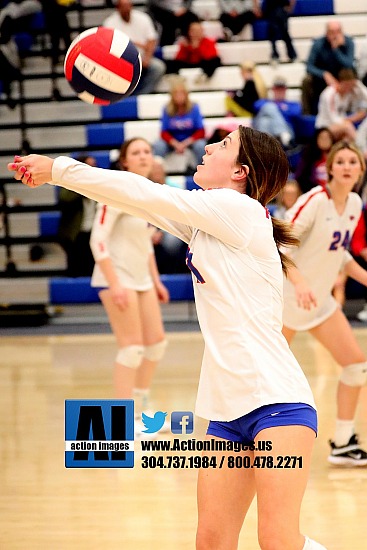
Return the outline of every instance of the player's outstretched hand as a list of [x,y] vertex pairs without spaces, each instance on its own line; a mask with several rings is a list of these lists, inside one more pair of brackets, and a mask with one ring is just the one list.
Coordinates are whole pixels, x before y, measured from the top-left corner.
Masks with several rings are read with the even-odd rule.
[[306,310],[310,310],[314,307],[317,307],[317,301],[315,295],[305,282],[298,282],[295,286],[296,298],[298,306]]
[[14,173],[14,178],[21,181],[26,185],[30,187],[37,187],[52,180],[52,173],[53,159],[42,155],[33,154],[25,156],[14,156],[14,162],[8,164],[8,170]]

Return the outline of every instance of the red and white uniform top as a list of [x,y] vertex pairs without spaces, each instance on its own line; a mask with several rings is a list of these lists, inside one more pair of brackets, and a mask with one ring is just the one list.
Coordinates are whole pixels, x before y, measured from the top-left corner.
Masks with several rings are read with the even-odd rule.
[[297,305],[294,286],[289,280],[285,279],[284,288],[284,300],[285,304],[283,317],[285,326],[297,330],[307,330],[316,326],[329,317],[338,306],[331,293],[339,272],[352,258],[348,250],[351,239],[361,214],[362,202],[358,194],[351,192],[348,196],[344,211],[340,216],[326,186],[317,186],[301,196],[292,208],[287,211],[286,219],[292,222],[296,234],[300,241],[300,246],[286,251],[291,257],[314,293],[317,300],[317,307],[307,311]]
[[96,263],[93,272],[91,284],[95,287],[107,287],[108,284],[98,264],[100,260],[109,257],[111,260],[120,282],[124,287],[134,289],[138,291],[144,291],[154,287],[149,267],[150,256],[154,253],[147,222],[139,218],[129,215],[114,207],[98,204],[91,234],[90,246]]

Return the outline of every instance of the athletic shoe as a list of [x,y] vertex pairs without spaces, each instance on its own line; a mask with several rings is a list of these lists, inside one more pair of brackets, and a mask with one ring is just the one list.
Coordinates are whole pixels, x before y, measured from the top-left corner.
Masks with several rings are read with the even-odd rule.
[[331,452],[327,460],[332,464],[342,466],[349,466],[354,467],[363,466],[367,466],[367,452],[360,447],[357,435],[353,434],[350,439],[347,445],[338,447],[334,442],[330,440],[329,443],[331,447]]

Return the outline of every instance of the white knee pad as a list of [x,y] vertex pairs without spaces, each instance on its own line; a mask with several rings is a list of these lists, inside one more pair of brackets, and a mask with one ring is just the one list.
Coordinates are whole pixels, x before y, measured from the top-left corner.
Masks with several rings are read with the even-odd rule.
[[136,369],[139,367],[143,358],[144,350],[144,346],[140,345],[131,345],[119,349],[116,358],[116,362],[129,368]]
[[150,361],[155,362],[153,361],[158,361],[162,359],[167,345],[167,340],[165,339],[155,344],[147,346],[145,346],[144,351],[144,357]]
[[343,368],[340,378],[340,381],[346,385],[356,387],[365,385],[367,382],[367,362],[362,363],[358,363],[349,365]]

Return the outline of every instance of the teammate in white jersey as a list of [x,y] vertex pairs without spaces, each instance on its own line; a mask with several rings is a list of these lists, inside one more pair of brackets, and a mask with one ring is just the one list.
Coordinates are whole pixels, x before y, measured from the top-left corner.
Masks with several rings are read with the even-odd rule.
[[[114,377],[116,398],[134,398],[136,420],[135,424],[136,434],[142,434],[141,412],[147,412],[151,382],[158,362],[163,356],[166,343],[159,301],[165,302],[169,300],[168,292],[160,280],[151,239],[151,233],[145,220],[127,214],[112,206],[98,204],[91,235],[91,248],[96,262],[91,281],[92,286],[101,288],[99,296],[107,313],[111,327],[118,345],[118,351],[115,362],[115,372]],[[121,148],[120,157],[120,168],[146,177],[151,171],[154,160],[150,144],[144,139],[134,138],[124,143]]]
[[367,364],[366,359],[342,310],[332,295],[332,290],[341,269],[348,276],[367,286],[367,272],[356,262],[348,251],[350,241],[361,214],[362,202],[358,194],[351,192],[365,171],[365,162],[361,151],[351,144],[339,141],[331,150],[327,159],[327,169],[329,181],[326,187],[319,186],[302,195],[287,213],[287,218],[292,222],[297,236],[300,240],[300,246],[289,252],[298,269],[290,268],[289,277],[285,281],[284,297],[285,305],[283,317],[284,325],[283,332],[290,344],[297,331],[307,330],[326,347],[337,362],[343,367],[338,386],[337,397],[337,416],[334,440],[330,441],[331,451],[328,459],[332,464],[350,466],[367,466],[367,454],[360,446],[354,430],[354,420],[361,388],[367,381]]
[[[277,246],[294,244],[295,240],[285,222],[271,218],[265,207],[279,192],[287,180],[288,162],[279,142],[270,135],[240,126],[222,141],[206,146],[202,165],[198,166],[193,179],[202,189],[191,191],[154,184],[139,175],[88,168],[69,158],[61,157],[54,160],[38,155],[16,157],[8,169],[16,172],[14,177],[33,188],[46,182],[63,186],[142,218],[189,243],[187,263],[192,272],[198,316],[205,344],[196,408],[197,414],[209,420],[208,435],[210,450],[204,451],[203,460],[217,462],[217,467],[200,468],[198,478],[198,512],[197,549],[236,549],[243,520],[253,499],[257,493],[259,542],[262,550],[323,550],[322,546],[301,534],[299,530],[300,508],[308,478],[311,455],[317,429],[317,418],[314,401],[308,382],[282,334],[283,283],[282,266],[286,269],[287,261]],[[293,457],[294,467],[283,468],[282,457]],[[235,461],[246,463],[248,467],[235,467]]]

